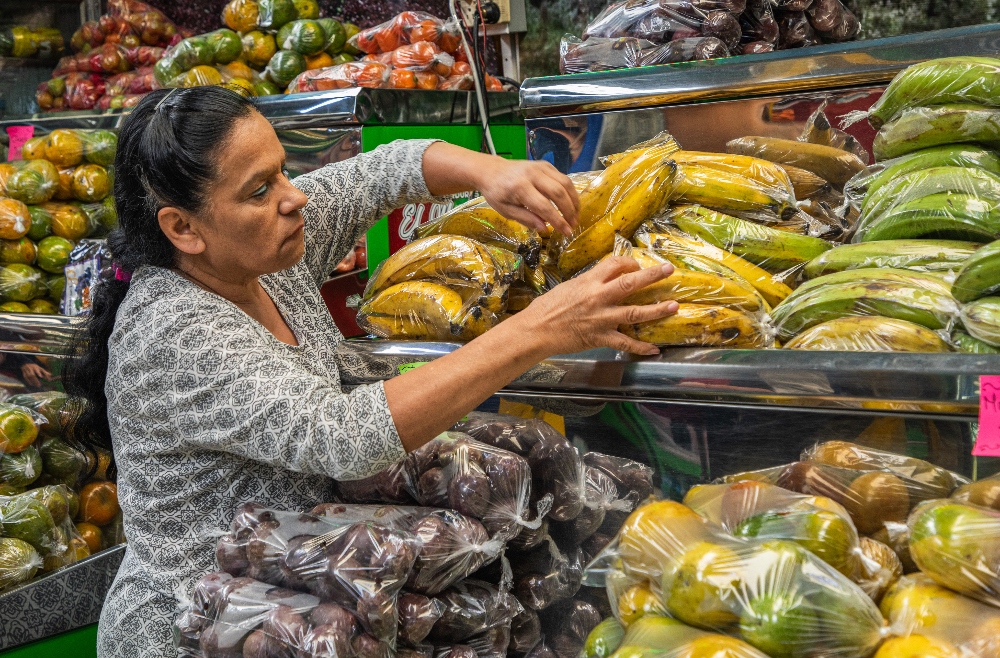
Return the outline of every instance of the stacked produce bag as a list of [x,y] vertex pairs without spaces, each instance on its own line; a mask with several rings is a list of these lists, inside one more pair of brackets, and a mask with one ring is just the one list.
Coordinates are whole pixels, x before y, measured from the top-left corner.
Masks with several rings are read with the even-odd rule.
[[453,429],[417,450],[386,471],[366,480],[337,483],[339,502],[321,504],[309,511],[277,511],[248,502],[238,509],[229,530],[217,543],[218,572],[199,579],[177,620],[175,636],[183,656],[253,656],[303,655],[345,658],[379,656],[462,658],[501,658],[507,655],[576,657],[590,631],[610,610],[601,590],[580,587],[584,565],[610,541],[636,503],[652,494],[651,469],[628,460],[592,453],[582,456],[563,436],[543,421],[473,412]]
[[854,14],[837,0],[617,0],[608,5],[587,27],[581,39],[569,36],[563,38],[560,53],[561,72],[570,73],[627,68],[757,53],[853,40],[860,34],[860,23]]
[[996,577],[1000,544],[996,509],[972,502],[996,504],[1000,481],[996,477],[974,483],[924,461],[832,440],[805,451],[801,461],[771,469],[732,475],[714,484],[692,487],[682,503],[659,501],[642,506],[629,517],[609,547],[587,567],[586,581],[604,584],[614,613],[591,630],[582,657],[706,656],[735,658],[831,655],[864,658],[992,657],[1000,650],[996,631],[1000,616]]
[[65,293],[66,282],[64,268],[76,243],[87,236],[105,234],[117,225],[117,217],[111,192],[117,135],[112,131],[57,129],[47,135],[29,139],[22,148],[22,160],[0,164],[0,211],[0,310],[7,312],[38,313],[58,313]]
[[42,111],[101,109],[128,107],[136,104],[141,95],[152,89],[152,66],[163,56],[164,49],[182,38],[183,33],[157,9],[137,0],[109,0],[107,13],[98,20],[85,23],[73,35],[70,46],[75,54],[64,57],[58,63],[51,79],[39,85],[36,91],[36,101]]
[[44,392],[16,395],[0,405],[0,591],[5,591],[123,541],[116,487],[105,478],[110,455],[81,452],[64,438],[70,424],[72,404],[62,392]]

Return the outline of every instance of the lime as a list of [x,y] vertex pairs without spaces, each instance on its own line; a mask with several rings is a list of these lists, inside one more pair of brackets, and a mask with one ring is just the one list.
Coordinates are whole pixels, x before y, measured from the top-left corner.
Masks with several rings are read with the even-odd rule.
[[38,241],[51,234],[52,217],[49,211],[43,206],[30,206],[29,211],[31,219],[31,225],[26,236],[34,241]]
[[260,27],[275,31],[287,23],[297,18],[298,14],[293,0],[258,0],[258,7],[259,13],[258,24]]
[[74,246],[73,243],[66,239],[58,236],[50,236],[45,238],[38,243],[37,256],[37,266],[47,272],[55,274],[61,273],[68,262],[70,254]]
[[66,281],[65,276],[61,275],[56,276],[50,276],[45,280],[44,285],[48,292],[48,298],[57,304],[61,303]]
[[107,130],[96,130],[91,133],[84,133],[83,138],[85,159],[91,163],[104,166],[113,166],[117,145],[117,135],[113,131]]
[[740,620],[740,631],[743,638],[752,645],[774,658],[794,658],[805,655],[812,649],[821,647],[810,647],[808,638],[815,637],[823,630],[810,608],[798,597],[791,594],[776,593],[764,595],[750,601]]
[[19,302],[5,302],[0,305],[0,312],[11,313],[30,313],[30,309],[26,304]]
[[61,525],[68,517],[69,509],[68,488],[64,485],[51,485],[32,489],[24,494],[44,504],[49,511],[56,525]]
[[58,315],[59,311],[56,305],[52,301],[45,299],[34,299],[27,303],[30,313],[37,314]]
[[316,19],[319,17],[320,9],[316,0],[293,0],[293,3],[296,10],[297,18],[302,19]]
[[223,28],[209,34],[207,38],[212,50],[214,63],[219,64],[226,64],[234,61],[238,59],[242,52],[242,42],[238,34],[232,30]]
[[76,478],[86,465],[86,460],[84,455],[60,438],[55,436],[45,437],[40,443],[39,449],[42,459],[43,471],[59,478]]
[[214,51],[207,35],[186,38],[176,48],[174,52],[174,61],[184,70],[189,70],[195,66],[212,64]]
[[320,18],[318,21],[323,29],[325,37],[324,49],[326,53],[334,57],[342,51],[346,42],[346,32],[342,24],[334,18]]
[[10,264],[0,268],[0,294],[6,301],[25,302],[35,298],[40,290],[41,280],[41,273],[29,265],[23,264]]
[[28,581],[34,577],[42,564],[42,559],[33,547],[28,543],[22,540],[14,538],[0,538],[0,592]]
[[40,454],[34,446],[29,445],[20,452],[4,454],[0,459],[0,480],[15,486],[26,487],[38,479],[42,472],[42,462]]

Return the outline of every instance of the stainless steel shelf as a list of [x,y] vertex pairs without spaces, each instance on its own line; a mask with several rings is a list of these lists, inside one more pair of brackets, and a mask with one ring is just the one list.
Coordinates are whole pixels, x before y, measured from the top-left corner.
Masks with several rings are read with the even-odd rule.
[[[806,409],[915,414],[968,419],[978,414],[979,376],[1000,374],[1000,355],[815,352],[772,350],[669,349],[654,358],[638,358],[605,349],[547,359],[505,388],[504,392],[521,396],[549,396],[596,401],[622,400],[787,407]],[[396,376],[400,365],[436,359],[458,348],[459,344],[350,340],[338,347],[343,384],[358,385]]]
[[611,71],[528,79],[521,86],[521,108],[528,117],[559,115],[627,109],[714,100],[722,100],[886,83],[903,69],[915,63],[935,58],[962,55],[995,55],[1000,52],[1000,23],[920,33],[911,35],[720,59]]

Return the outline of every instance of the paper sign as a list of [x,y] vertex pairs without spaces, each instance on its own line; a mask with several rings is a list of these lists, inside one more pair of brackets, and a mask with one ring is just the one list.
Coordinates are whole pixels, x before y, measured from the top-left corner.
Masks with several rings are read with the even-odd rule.
[[980,407],[978,433],[972,455],[977,456],[1000,457],[1000,376],[981,376],[980,381]]
[[425,364],[429,362],[411,362],[413,363],[402,364],[398,367],[398,371],[400,375],[404,374],[407,372]]
[[25,142],[33,137],[34,126],[11,126],[7,128],[9,139],[8,160],[11,161],[22,159],[22,148]]

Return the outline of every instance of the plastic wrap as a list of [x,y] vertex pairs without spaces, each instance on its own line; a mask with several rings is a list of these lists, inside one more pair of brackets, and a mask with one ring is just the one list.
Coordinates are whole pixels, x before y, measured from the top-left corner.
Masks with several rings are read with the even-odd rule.
[[258,28],[272,32],[276,32],[287,24],[297,19],[316,18],[315,14],[300,16],[295,3],[291,0],[232,0],[223,8],[222,19],[231,30],[244,32]]
[[[370,334],[381,338],[411,340],[471,340],[494,326],[499,320],[497,314],[472,301],[467,303],[461,293],[450,287],[426,281],[410,281],[391,286],[375,294],[360,306],[357,318],[358,325]],[[479,292],[479,287],[466,286],[474,294]]]
[[[692,626],[732,634],[772,656],[810,656],[821,652],[831,655],[870,655],[882,638],[882,617],[872,601],[852,582],[805,549],[793,542],[778,540],[737,539],[683,505],[669,501],[646,504],[632,514],[608,551],[587,570],[594,577],[602,566],[620,565],[625,578],[649,582],[672,616]],[[628,636],[658,617],[646,615],[630,625],[622,646],[630,644]]]
[[501,540],[491,540],[480,522],[451,510],[402,506],[375,506],[329,503],[317,506],[309,513],[339,524],[354,522],[372,522],[388,528],[412,534],[419,545],[415,562],[406,584],[407,589],[434,596],[498,557],[504,546]]
[[[745,642],[736,638],[707,632],[693,628],[669,617],[651,616],[645,618],[627,631],[621,641],[620,648],[611,655],[617,658],[693,658],[701,656],[711,656],[715,658],[764,658],[764,654]],[[781,653],[771,655],[787,655]]]
[[[640,55],[639,66],[645,66],[658,65],[699,60],[704,60],[730,56],[730,50],[724,42],[718,38],[711,36],[676,39],[652,48],[644,49]],[[727,29],[735,20],[731,15],[720,12],[716,12],[727,22]]]
[[[522,606],[502,584],[499,588],[487,582],[469,579],[455,585],[441,593],[436,597],[443,607],[443,615],[434,625],[428,637],[428,641],[436,645],[447,644],[473,644],[472,640],[478,636],[482,636],[493,629],[504,629],[509,633],[512,619],[522,611]],[[506,650],[506,642],[502,648]]]
[[24,204],[40,204],[49,201],[54,195],[59,185],[59,172],[55,165],[44,159],[22,160],[12,162],[13,170],[6,178],[4,187],[7,196]]
[[[850,134],[833,126],[826,115],[825,110],[827,103],[824,102],[810,115],[799,141],[828,146],[853,153],[863,162],[867,163],[870,158],[869,154],[859,142]],[[841,0],[832,0],[838,4]]]
[[910,551],[914,561],[920,570],[942,586],[993,606],[1000,608],[1000,511],[950,500],[938,500],[924,503],[915,509],[908,520],[910,532]]
[[884,543],[868,537],[860,537],[860,544],[862,557],[860,570],[855,580],[864,592],[875,602],[879,602],[890,587],[894,585],[903,575],[904,569],[902,562],[893,548]]
[[913,270],[918,272],[939,273],[957,272],[973,253],[981,247],[980,243],[942,240],[894,240],[871,243],[862,243],[837,246],[815,258],[804,267],[803,274],[809,280],[829,274],[858,269],[883,268]]
[[[589,452],[584,455],[584,463],[589,467],[597,469],[609,478],[616,486],[618,499],[630,501],[637,505],[642,503],[656,491],[653,484],[653,469],[646,465],[629,459],[595,452]],[[582,546],[589,559],[596,557],[617,533],[628,516],[628,512],[617,509],[606,510],[604,521],[595,533],[585,540]]]
[[[80,544],[79,536],[69,514],[71,491],[63,485],[44,487],[12,496],[0,496],[0,529],[4,538],[17,539],[31,546],[41,560],[37,568],[46,571],[51,571],[73,563],[87,555],[77,551]],[[33,453],[37,462],[31,466],[40,472],[41,462],[33,446],[16,455],[6,454],[0,464],[1,471],[9,458]],[[25,567],[29,556],[22,552]]]
[[454,431],[465,433],[479,442],[512,452],[526,459],[532,474],[532,503],[535,504],[546,495],[551,495],[553,499],[548,518],[555,521],[568,521],[575,518],[583,511],[587,494],[587,485],[582,460],[578,452],[565,437],[544,421],[473,411],[453,427]]
[[672,201],[679,204],[699,204],[732,213],[752,213],[773,214],[785,220],[794,212],[795,204],[794,192],[788,175],[781,167],[762,159],[746,156],[679,151],[674,158],[679,166]]
[[880,269],[871,268],[845,271],[809,280],[773,310],[771,316],[780,339],[787,340],[821,323],[837,319],[870,316],[881,316],[912,322],[933,331],[949,329],[958,318],[960,307],[951,295],[949,283],[934,275],[906,270]]
[[826,441],[804,451],[801,458],[805,461],[819,463],[862,471],[888,471],[925,487],[925,493],[918,495],[918,501],[946,497],[959,486],[968,483],[967,479],[953,472],[920,459],[871,448],[844,441]]
[[789,165],[804,169],[835,185],[843,185],[854,176],[865,169],[865,165],[857,155],[830,146],[770,137],[742,137],[727,142],[727,152],[752,156],[784,165]]
[[798,334],[782,346],[786,349],[865,352],[917,352],[928,353],[953,351],[951,347],[941,335],[920,325],[904,320],[875,316],[839,318],[820,323]]
[[160,11],[146,3],[135,0],[108,0],[108,14],[112,17],[126,21],[134,33],[139,36],[142,43],[148,46],[166,47],[172,45],[181,38],[180,31],[175,24]]
[[568,600],[574,596],[581,587],[584,568],[582,552],[579,547],[560,548],[554,540],[547,538],[541,545],[529,551],[510,556],[514,579],[514,594],[522,605],[537,611],[544,610],[556,602]]
[[195,584],[190,600],[185,602],[173,628],[174,640],[179,656],[186,658],[268,658],[272,656],[327,656],[338,658],[358,658],[362,657],[387,658],[392,654],[388,645],[361,631],[355,616],[344,608],[329,602],[322,602],[315,596],[278,587],[248,578],[235,578],[227,573],[213,573],[204,577]]
[[578,599],[555,604],[541,613],[542,627],[547,645],[560,658],[578,658],[585,646],[589,634],[601,621],[601,615],[595,606],[585,601]]
[[841,505],[826,497],[803,495],[763,482],[744,481],[730,484],[703,485],[692,488],[685,497],[684,504],[737,537],[789,540],[802,546],[852,580],[860,578],[862,555],[858,533],[848,513]]
[[[297,75],[288,85],[289,93],[296,93],[355,87],[379,88],[385,86],[389,83],[391,70],[389,66],[376,62],[349,62],[326,68],[308,70]],[[414,85],[418,84],[414,76]]]
[[189,77],[185,73],[199,67],[210,67],[220,64],[227,64],[234,61],[241,56],[243,49],[242,41],[239,35],[230,29],[223,28],[205,34],[187,38],[166,51],[161,59],[154,65],[154,77],[157,84],[164,87],[191,86]]
[[697,304],[680,304],[676,313],[660,320],[619,326],[619,331],[629,337],[663,347],[701,346],[706,347],[722,347],[733,349],[764,348],[774,343],[768,324],[757,316],[729,307]]
[[407,582],[420,550],[420,543],[413,534],[367,521],[339,520],[335,518],[270,510],[249,502],[238,509],[229,533],[218,540],[216,556],[221,569],[235,576],[253,578],[273,585],[311,592],[322,600],[336,603],[356,613],[364,629],[383,642],[393,643],[397,633],[397,594]]
[[20,539],[9,537],[1,537],[0,542],[0,592],[12,589],[34,578],[43,565],[43,561],[41,557],[32,545]]
[[433,221],[422,225],[416,230],[419,238],[447,234],[464,236],[484,244],[509,251],[521,255],[528,267],[536,267],[539,262],[541,243],[537,232],[505,217],[491,207],[485,199],[481,197],[469,201],[457,207]]
[[579,547],[581,543],[596,532],[602,525],[608,511],[629,512],[635,507],[637,501],[630,497],[620,498],[618,488],[613,480],[600,469],[588,466],[585,469],[585,493],[583,509],[573,519],[565,521],[549,521],[549,532],[562,548],[572,548]]
[[423,12],[404,11],[388,21],[376,26],[362,30],[348,39],[348,45],[364,53],[373,54],[390,52],[404,45],[425,41],[435,43],[444,52],[455,53],[461,46],[458,26]]
[[583,650],[580,655],[584,658],[609,658],[621,644],[625,631],[619,622],[613,618],[607,618],[602,621],[590,631],[586,639]]
[[564,74],[612,70],[642,66],[643,54],[652,51],[657,45],[649,41],[632,37],[605,38],[601,37],[592,37],[582,40],[572,35],[565,35],[560,42],[560,72]]
[[739,18],[742,32],[742,54],[750,54],[754,52],[770,52],[777,43],[779,35],[779,29],[770,0],[747,0],[745,9]]
[[815,0],[806,11],[809,22],[825,43],[850,41],[857,38],[861,30],[861,25],[856,15],[839,0]]
[[697,0],[693,2],[682,0],[629,0],[610,4],[585,29],[583,38],[600,37],[610,38],[623,37],[636,37],[660,43],[697,37],[713,37],[718,39],[728,48],[733,48],[740,42],[741,30],[737,17],[745,8],[745,0]]
[[830,243],[818,238],[793,233],[758,224],[700,206],[688,205],[675,208],[659,218],[664,222],[672,224],[682,231],[751,262],[772,273],[782,273],[793,268],[798,268],[833,247]]
[[124,72],[133,68],[126,48],[119,44],[105,43],[91,51],[61,58],[53,72],[54,77],[72,73],[90,73],[106,75],[111,75]]
[[406,464],[405,460],[395,463],[383,471],[373,476],[359,480],[347,480],[335,482],[336,492],[339,500],[349,503],[387,503],[408,504],[412,505],[416,503],[407,480]]
[[996,631],[1000,624],[1000,611],[959,595],[941,587],[926,575],[916,574],[904,577],[886,594],[881,605],[882,612],[888,621],[893,634],[905,638],[915,636],[941,643],[948,648],[947,652],[932,655],[965,656],[996,656],[1000,650],[1000,639]]
[[908,110],[924,106],[934,106],[955,103],[975,103],[985,105],[997,105],[996,75],[1000,70],[1000,60],[984,57],[953,57],[926,61],[909,67],[898,74],[878,100],[867,112],[869,122],[876,131]]
[[511,636],[508,648],[509,652],[524,653],[538,645],[541,639],[541,626],[538,613],[530,608],[522,607],[521,611],[511,621]]
[[821,43],[820,39],[811,24],[805,11],[779,11],[776,16],[779,28],[778,49],[787,49],[815,46]]
[[0,239],[9,240],[16,240],[26,235],[31,226],[31,214],[27,205],[21,201],[10,198],[2,198],[0,202]]
[[966,331],[974,338],[994,347],[1000,347],[1000,297],[983,297],[963,307],[961,311],[961,322]]
[[409,592],[402,592],[399,597],[397,605],[399,616],[398,640],[405,646],[413,647],[421,645],[437,621],[440,620],[445,611],[445,606],[441,601],[427,597],[421,594]]
[[873,145],[874,156],[878,161],[891,159],[916,151],[946,144],[979,142],[994,147],[1000,140],[1000,110],[984,106],[956,104],[931,107],[918,107],[904,111],[899,117],[883,126],[876,136]]
[[951,493],[951,497],[958,501],[992,509],[1000,511],[1000,473],[961,486]]

